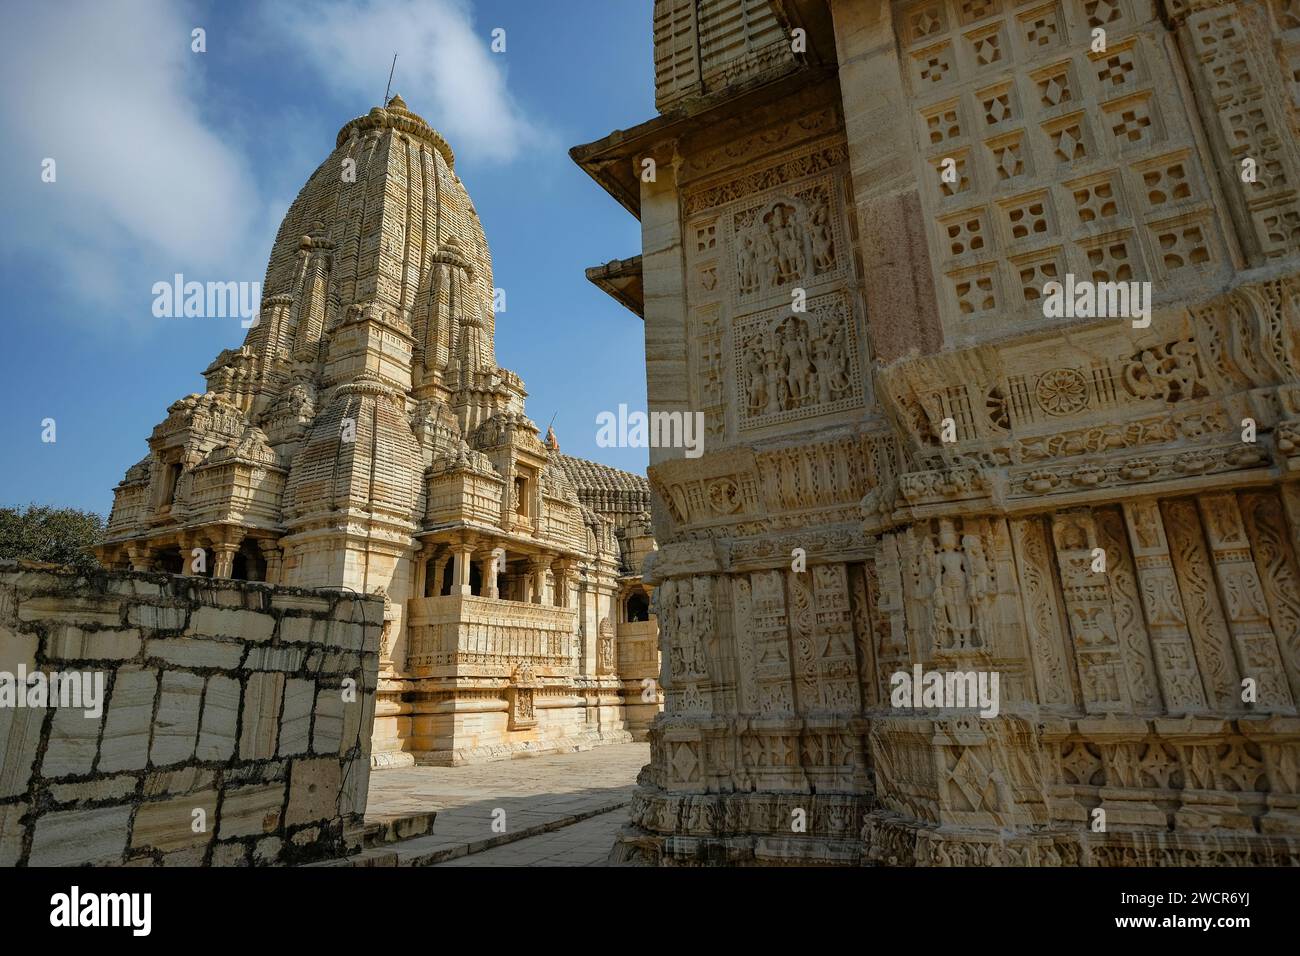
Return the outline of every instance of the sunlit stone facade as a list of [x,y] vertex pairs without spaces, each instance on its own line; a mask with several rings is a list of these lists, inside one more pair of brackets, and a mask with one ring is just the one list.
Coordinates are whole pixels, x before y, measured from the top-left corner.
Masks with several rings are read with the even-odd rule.
[[523,381],[494,362],[493,273],[485,235],[443,138],[396,97],[342,127],[334,150],[309,179],[283,220],[268,261],[260,318],[240,348],[223,352],[205,372],[207,392],[176,401],[149,440],[150,451],[119,484],[101,557],[105,564],[387,595],[373,746],[375,764],[451,763],[628,740],[644,733],[659,696],[641,680],[657,673],[656,639],[639,576],[641,559],[652,550],[646,479],[561,454],[553,434],[543,440],[525,413]]
[[[662,864],[815,862],[938,865],[1246,865],[1300,862],[1300,262],[1300,7],[1289,0],[657,0],[654,6],[656,118],[572,151],[575,160],[642,222],[641,254],[589,270],[589,277],[644,316],[650,409],[703,412],[709,432],[703,458],[656,448],[650,470],[657,552],[644,571],[656,588],[667,708],[650,730],[654,753],[614,859]],[[892,676],[923,670],[998,674],[1000,714],[897,705]],[[1150,283],[1150,315],[1066,318],[1044,307],[1052,282]]]

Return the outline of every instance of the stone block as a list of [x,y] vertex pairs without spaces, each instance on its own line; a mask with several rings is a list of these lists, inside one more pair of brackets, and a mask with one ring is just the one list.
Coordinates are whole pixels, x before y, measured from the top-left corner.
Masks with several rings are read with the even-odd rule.
[[280,625],[280,641],[290,643],[328,643],[331,628],[336,623],[327,618],[317,618],[296,616],[282,618]]
[[103,716],[88,717],[81,708],[58,708],[54,714],[46,750],[40,769],[41,775],[49,779],[88,774],[93,769],[98,750],[100,729],[103,722]]
[[209,680],[204,698],[199,739],[196,753],[199,760],[208,761],[226,761],[233,755],[235,749],[241,693],[240,683],[235,679],[215,674]]
[[122,670],[117,674],[108,711],[97,769],[102,772],[140,769],[146,766],[152,725],[154,700],[158,690],[158,674],[151,670]]
[[13,707],[0,708],[0,799],[21,795],[27,793],[47,711],[43,708]]
[[0,625],[0,672],[15,673],[20,665],[26,668],[29,672],[35,669],[35,655],[40,641],[36,635],[19,634]]
[[340,690],[333,687],[324,687],[319,690],[316,699],[312,749],[316,754],[339,754],[342,739],[344,706]]
[[51,621],[98,625],[113,627],[120,625],[122,604],[118,598],[93,595],[58,594],[54,595],[25,597],[19,602],[18,617],[23,621]]
[[219,843],[213,850],[211,861],[211,866],[218,867],[248,866],[248,848],[245,844],[237,842]]
[[141,628],[153,630],[180,630],[185,628],[188,615],[188,608],[175,606],[137,605],[128,609],[128,622]]
[[275,755],[279,723],[280,707],[283,695],[285,678],[282,673],[256,672],[249,676],[245,687],[242,710],[242,728],[239,747],[240,758],[244,760],[266,759]]
[[275,832],[280,828],[285,789],[284,783],[265,786],[254,786],[225,791],[221,804],[218,837],[223,840],[251,836],[261,836]]
[[255,863],[265,865],[273,863],[277,860],[283,846],[283,841],[277,837],[267,837],[257,842],[253,850],[253,858]]
[[258,646],[250,649],[245,665],[248,670],[282,671],[291,672],[299,670],[302,665],[305,650],[300,647],[276,646]]
[[289,593],[275,593],[272,597],[272,608],[276,610],[289,611],[303,611],[318,614],[325,614],[329,612],[331,603],[329,599],[318,596],[288,592]]
[[71,803],[120,802],[135,794],[138,784],[138,778],[131,774],[123,774],[84,782],[50,785],[49,792],[54,802],[66,804]]
[[275,619],[269,615],[261,612],[236,608],[204,606],[194,609],[186,635],[223,636],[254,642],[269,640],[274,633]]
[[26,829],[19,821],[29,808],[26,803],[0,805],[0,867],[12,867],[16,865],[21,856]]
[[155,767],[189,760],[194,754],[201,709],[201,701],[205,682],[202,676],[183,672],[164,672],[158,709],[154,722],[154,731],[150,759]]
[[244,652],[244,645],[234,642],[178,637],[174,638],[149,640],[146,644],[146,657],[159,659],[171,665],[192,668],[211,668],[232,670],[238,667]]
[[29,866],[49,866],[108,865],[120,863],[126,849],[133,806],[127,805],[94,809],[46,813],[35,821]]
[[131,849],[154,848],[166,853],[189,848],[204,847],[211,841],[217,820],[217,794],[214,789],[141,804],[137,811],[131,837]]
[[141,647],[140,632],[135,629],[86,631],[75,625],[63,625],[53,629],[46,643],[46,654],[50,659],[75,661],[94,660],[128,660],[138,655]]
[[143,793],[145,798],[167,794],[175,795],[195,793],[212,787],[216,773],[211,769],[196,767],[183,767],[176,769],[151,773],[145,778]]
[[290,678],[286,683],[278,752],[280,756],[290,756],[305,753],[309,745],[310,728],[315,696],[316,685],[314,681]]
[[290,776],[289,801],[285,817],[285,824],[290,827],[330,819],[337,815],[342,785],[342,774],[339,759],[332,757],[299,760],[293,763]]

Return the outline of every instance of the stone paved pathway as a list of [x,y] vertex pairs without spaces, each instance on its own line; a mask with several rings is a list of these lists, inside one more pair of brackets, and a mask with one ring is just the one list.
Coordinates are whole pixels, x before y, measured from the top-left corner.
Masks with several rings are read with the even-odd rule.
[[[438,865],[457,858],[493,854],[492,863],[473,861],[473,865],[531,865],[509,861],[517,859],[548,865],[585,865],[603,862],[625,817],[638,772],[650,760],[648,743],[600,746],[588,751],[530,757],[459,767],[420,767],[374,771],[371,776],[366,824],[392,829],[400,836],[423,827],[418,821],[432,810],[437,814],[430,834],[374,846],[337,865]],[[493,829],[494,811],[504,810],[505,833]]]
[[435,865],[447,867],[593,866],[604,866],[619,829],[628,819],[627,807],[622,807],[554,831],[453,859]]

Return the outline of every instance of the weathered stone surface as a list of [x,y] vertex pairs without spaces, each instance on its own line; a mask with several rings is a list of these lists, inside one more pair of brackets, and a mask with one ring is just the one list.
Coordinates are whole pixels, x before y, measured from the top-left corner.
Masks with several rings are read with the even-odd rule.
[[304,753],[308,750],[313,707],[316,695],[316,685],[314,681],[292,678],[286,682],[278,750],[280,756],[291,756]]
[[187,608],[179,606],[135,605],[128,610],[128,622],[138,627],[153,630],[179,630],[185,628],[189,612]]
[[305,651],[302,647],[270,646],[259,646],[250,649],[244,666],[250,670],[283,671],[289,672],[296,671],[302,666]]
[[[217,667],[204,650],[212,645],[244,646],[211,637],[167,640],[176,662],[155,670],[87,650],[97,640],[119,639],[124,629],[91,625],[97,601],[136,620],[168,623],[130,612],[143,600],[156,601],[164,594],[188,607],[219,607],[266,618],[273,591],[265,586],[170,577],[165,591],[135,588],[136,576],[113,572],[88,578],[62,571],[22,569],[0,561],[0,636],[13,667],[31,665],[40,654],[38,634],[20,634],[17,607],[27,593],[76,595],[69,616],[46,604],[50,622],[32,626],[77,660],[96,654],[93,664],[78,662],[55,672],[62,680],[103,677],[107,700],[99,717],[85,718],[85,700],[56,691],[53,715],[45,707],[0,706],[0,865],[196,866],[206,862],[215,832],[223,827],[227,845],[213,849],[215,865],[247,865],[252,850],[229,842],[255,838],[258,864],[319,859],[339,848],[329,841],[289,844],[284,812],[292,763],[307,751],[317,695],[316,679],[287,678],[283,672],[245,672],[236,654]],[[350,800],[319,820],[326,832],[357,832],[365,806]],[[308,815],[318,814],[320,770],[298,785]],[[319,647],[312,674],[335,686],[345,674],[330,667]],[[349,748],[347,757],[330,756],[339,774],[351,763],[365,765],[365,753]],[[360,707],[373,707],[373,694],[362,681]],[[247,757],[239,754],[239,727],[248,729]],[[194,810],[202,810],[206,830],[194,831]],[[335,603],[358,602],[349,594],[325,603],[328,614]],[[356,668],[356,656],[334,662],[342,668]],[[275,756],[281,742],[287,757]],[[49,738],[41,749],[48,720]]]
[[66,594],[57,594],[25,597],[19,602],[18,617],[20,621],[43,621],[98,625],[113,627],[121,624],[121,605],[117,601]]
[[35,669],[35,657],[39,644],[38,636],[17,633],[0,625],[0,671],[15,674],[21,665],[29,672]]
[[92,802],[120,802],[135,793],[138,785],[137,777],[129,773],[83,782],[50,785],[49,791],[53,800],[59,803]]
[[46,714],[46,710],[26,707],[0,708],[0,799],[21,795],[27,792]]
[[119,862],[127,846],[132,806],[123,806],[47,813],[36,820],[28,866],[74,866],[88,864],[111,864]]
[[317,692],[312,739],[312,752],[319,754],[338,754],[341,749],[344,705],[338,688],[323,687]]
[[119,670],[110,698],[97,769],[103,772],[140,769],[147,764],[151,733],[154,703],[158,687],[158,673],[151,670]]
[[258,642],[270,639],[274,632],[275,622],[273,618],[239,609],[203,606],[192,612],[186,634],[192,636],[197,635],[236,638],[247,641]]
[[26,830],[19,821],[28,809],[25,803],[0,805],[0,866],[7,867],[15,866],[20,858]]
[[199,739],[196,754],[198,759],[208,761],[225,761],[235,752],[237,728],[242,691],[239,681],[229,677],[216,675],[209,678],[204,698]]
[[91,771],[98,753],[100,729],[103,724],[103,716],[88,717],[81,708],[57,708],[53,717],[47,748],[40,767],[41,774],[48,778],[83,775]]
[[143,793],[146,798],[167,794],[186,794],[200,792],[211,787],[215,777],[215,770],[192,766],[150,773],[145,779]]
[[285,821],[287,827],[317,822],[335,816],[338,810],[342,780],[340,764],[336,757],[301,759],[294,762],[291,770],[289,800]]
[[194,638],[171,638],[146,641],[146,656],[159,659],[171,665],[199,668],[216,668],[228,670],[238,666],[244,652],[243,646],[237,643]]
[[256,760],[275,756],[279,725],[279,719],[285,680],[284,675],[279,673],[256,672],[249,675],[245,685],[242,708],[242,727],[239,745],[239,757],[244,760]]
[[64,625],[53,629],[52,635],[46,642],[46,656],[52,659],[70,661],[97,660],[125,660],[133,658],[140,652],[141,638],[137,629],[85,631],[75,625]]
[[161,694],[154,722],[153,742],[150,754],[151,764],[156,767],[184,761],[194,755],[200,717],[200,700],[205,684],[204,677],[182,672],[163,672]]
[[131,849],[154,848],[167,853],[178,850],[205,846],[211,842],[216,825],[217,793],[213,789],[162,800],[143,803],[137,810],[131,836]]
[[285,793],[284,783],[266,786],[252,786],[226,791],[221,804],[218,836],[221,840],[251,836],[259,836],[276,831],[280,826]]

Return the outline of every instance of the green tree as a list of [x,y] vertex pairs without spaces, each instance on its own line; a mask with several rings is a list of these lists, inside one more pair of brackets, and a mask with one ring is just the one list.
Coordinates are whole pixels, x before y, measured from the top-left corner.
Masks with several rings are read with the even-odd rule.
[[22,559],[69,565],[84,571],[91,571],[101,567],[92,549],[104,539],[105,520],[96,513],[69,508],[56,508],[32,504],[24,508],[0,508],[0,559]]

